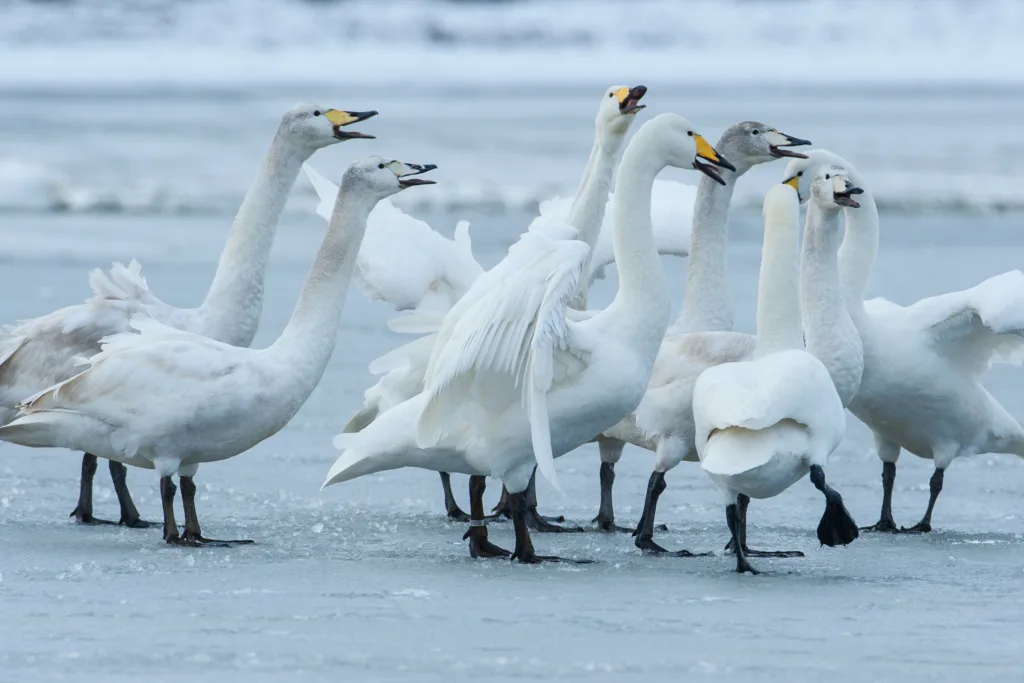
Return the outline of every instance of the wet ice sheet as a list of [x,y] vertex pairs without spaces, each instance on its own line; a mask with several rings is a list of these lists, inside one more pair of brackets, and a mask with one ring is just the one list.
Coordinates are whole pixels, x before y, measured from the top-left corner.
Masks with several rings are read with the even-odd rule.
[[[819,549],[814,534],[823,501],[810,483],[799,483],[781,497],[750,506],[751,543],[754,547],[804,550],[806,559],[754,561],[762,576],[736,576],[721,551],[727,533],[718,494],[694,465],[685,463],[669,474],[658,517],[671,528],[657,537],[663,545],[717,553],[702,559],[643,558],[625,535],[535,536],[538,551],[597,559],[596,565],[529,567],[469,559],[460,526],[444,521],[437,475],[409,469],[316,491],[335,454],[329,440],[360,402],[368,360],[397,339],[382,327],[388,311],[353,292],[344,313],[346,323],[324,381],[294,421],[279,435],[236,459],[203,467],[197,476],[199,513],[209,536],[255,538],[258,545],[227,550],[166,548],[158,532],[75,527],[67,517],[74,503],[79,460],[73,453],[0,447],[0,672],[16,681],[125,681],[178,679],[184,674],[215,681],[320,680],[448,681],[453,679],[670,680],[913,681],[1011,680],[1020,676],[1019,649],[1024,571],[1023,464],[1011,456],[984,456],[952,465],[928,537],[864,536],[846,549]],[[872,292],[901,301],[968,285],[1024,262],[1018,218],[887,218]],[[21,296],[0,299],[0,318],[10,320],[54,308],[85,291],[84,264],[6,261],[0,274]],[[320,234],[316,218],[288,222],[269,274],[266,312],[257,345],[270,342],[286,321]],[[860,524],[875,522],[880,499],[880,467],[865,429],[852,420],[849,435],[827,471]],[[557,461],[565,498],[539,484],[543,508],[584,524],[597,512],[597,449],[586,447]],[[738,325],[752,327],[759,248],[756,223],[739,218],[730,254]],[[168,262],[155,256],[144,264],[154,290],[182,305],[200,300],[213,269],[212,258]],[[620,524],[634,524],[640,511],[652,456],[630,448],[617,468],[615,496]],[[898,523],[915,523],[926,505],[930,463],[904,454],[897,476],[894,512]],[[137,218],[75,216],[34,218],[25,230],[106,229],[111,243],[130,242]],[[167,217],[156,232],[211,236],[194,253],[216,252],[223,220]],[[526,218],[470,216],[489,228],[479,246],[491,263]],[[1024,414],[1023,372],[999,368],[988,383],[1012,414]],[[154,473],[132,469],[128,477],[139,508],[148,519],[160,519]],[[116,501],[102,462],[97,478],[96,515],[116,516]],[[666,260],[679,305],[684,262]],[[492,541],[511,547],[510,524],[492,526]],[[594,301],[608,300],[615,277],[600,284]],[[457,498],[466,505],[466,477],[454,476]],[[495,502],[499,486],[491,482],[487,502]]]

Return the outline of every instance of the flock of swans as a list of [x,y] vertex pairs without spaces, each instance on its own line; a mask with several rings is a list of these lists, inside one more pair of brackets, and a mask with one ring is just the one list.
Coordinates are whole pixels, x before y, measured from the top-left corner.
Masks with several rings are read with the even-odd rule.
[[[286,112],[256,178],[239,209],[206,299],[195,309],[174,308],[152,294],[136,262],[89,276],[94,296],[84,303],[8,327],[0,338],[0,439],[29,447],[60,447],[84,452],[78,505],[72,514],[79,523],[111,523],[93,517],[92,490],[98,456],[108,460],[124,526],[147,528],[128,492],[125,464],[159,471],[165,542],[191,546],[239,544],[204,537],[196,514],[194,478],[200,464],[237,456],[283,429],[318,385],[334,349],[348,286],[355,278],[367,295],[403,311],[388,326],[416,338],[376,359],[369,367],[380,379],[334,443],[343,452],[326,475],[324,487],[387,470],[411,466],[440,472],[448,517],[465,522],[472,557],[510,557],[526,563],[563,559],[536,554],[529,531],[583,531],[554,523],[537,512],[536,471],[560,488],[554,459],[592,441],[601,453],[598,530],[633,532],[636,546],[649,553],[670,553],[654,541],[657,503],[666,486],[665,474],[682,461],[698,462],[722,494],[737,572],[754,572],[748,557],[801,557],[802,552],[751,550],[746,541],[749,500],[775,497],[806,476],[826,499],[816,536],[829,547],[852,542],[860,531],[824,472],[830,455],[842,442],[848,409],[872,429],[883,468],[883,504],[874,531],[927,532],[948,465],[959,456],[990,452],[1024,454],[1024,430],[979,383],[990,364],[1024,359],[1024,273],[1009,271],[964,291],[927,298],[907,307],[864,296],[878,248],[879,216],[868,182],[849,162],[825,150],[796,151],[810,143],[753,120],[735,124],[713,146],[682,116],[663,113],[645,122],[626,143],[647,88],[614,85],[601,95],[593,147],[574,198],[549,200],[502,261],[487,271],[475,259],[466,222],[448,239],[389,203],[388,196],[432,181],[420,177],[434,168],[370,156],[349,166],[338,188],[304,163],[319,149],[344,140],[374,137],[347,128],[376,115],[301,104]],[[266,349],[249,349],[259,323],[268,257],[283,207],[302,167],[315,187],[328,228],[292,315],[278,339]],[[764,238],[754,336],[734,331],[727,267],[728,211],[736,181],[753,166],[782,158],[789,164],[763,200]],[[616,465],[628,442],[656,454],[642,514],[635,530],[616,525],[612,495]],[[935,462],[927,511],[915,527],[899,528],[890,512],[896,462],[902,449]],[[671,324],[669,287],[658,254],[688,256],[686,299],[678,320]],[[619,275],[617,295],[603,310],[588,308],[588,288],[614,260]],[[503,514],[512,518],[516,543],[512,553],[488,541],[487,522]],[[470,514],[461,511],[451,490],[450,473],[469,474]],[[655,178],[669,166],[701,173],[698,189]],[[495,515],[484,514],[485,478],[500,479],[505,489]],[[185,528],[175,522],[176,474],[180,482]],[[802,241],[799,205],[807,205]]]

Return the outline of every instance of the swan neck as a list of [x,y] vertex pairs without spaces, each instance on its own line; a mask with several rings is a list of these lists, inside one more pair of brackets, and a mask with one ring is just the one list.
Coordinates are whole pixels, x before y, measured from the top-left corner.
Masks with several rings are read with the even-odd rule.
[[235,345],[248,346],[255,335],[262,310],[266,267],[276,230],[286,202],[303,163],[312,153],[290,143],[278,132],[236,215],[209,291],[201,308],[210,328],[204,334]]
[[[578,231],[578,238],[591,248],[584,265],[583,273],[589,273],[594,249],[600,235],[607,205],[618,148],[609,150],[601,144],[600,136],[596,136],[588,162],[568,216],[568,223]],[[571,305],[580,310],[587,308],[588,277],[581,277],[578,291]]]
[[297,304],[289,321],[281,336],[272,348],[279,354],[287,355],[289,366],[296,368],[296,374],[308,378],[314,387],[319,380],[333,351],[339,327],[342,308],[356,265],[358,252],[366,230],[368,216],[376,202],[360,192],[343,186],[338,195],[326,235],[318,251]]
[[619,328],[636,339],[639,344],[653,344],[652,353],[656,353],[667,327],[671,304],[667,280],[659,260],[651,219],[651,195],[655,177],[667,164],[659,155],[656,131],[648,128],[639,130],[624,153],[620,167],[613,212],[613,242],[615,258],[619,272],[619,288],[614,300],[604,313],[611,316],[621,324]]
[[707,331],[727,331],[733,328],[732,302],[728,279],[727,249],[729,208],[737,179],[751,167],[737,164],[737,172],[721,169],[724,186],[705,176],[701,178],[694,202],[690,249],[685,297],[678,325],[684,332]]
[[807,350],[818,358],[830,373],[838,394],[845,407],[851,401],[859,387],[863,370],[863,350],[858,332],[848,311],[839,280],[838,258],[839,236],[839,209],[822,209],[813,203],[808,206],[807,219],[801,258],[801,304]]
[[839,275],[848,308],[856,321],[865,316],[863,305],[879,245],[879,219],[877,206],[873,197],[868,191],[857,197],[861,207],[844,209],[846,224],[845,234],[838,253],[839,267]]
[[793,215],[792,220],[766,220],[758,289],[756,322],[757,350],[757,357],[786,350],[803,349],[804,345],[800,305],[799,230],[798,217]]

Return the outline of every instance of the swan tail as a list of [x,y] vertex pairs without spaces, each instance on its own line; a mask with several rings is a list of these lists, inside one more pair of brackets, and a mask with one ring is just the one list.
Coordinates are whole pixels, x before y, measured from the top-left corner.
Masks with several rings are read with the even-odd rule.
[[141,272],[141,265],[134,259],[126,266],[119,262],[114,262],[108,273],[98,268],[91,270],[89,276],[90,287],[94,294],[94,301],[113,300],[125,300],[132,299],[144,301],[151,297],[148,285]]
[[784,420],[764,429],[751,429],[743,427],[733,426],[716,429],[710,433],[701,458],[701,467],[710,474],[725,476],[739,475],[765,465],[778,453],[799,453],[808,451],[808,432],[804,426],[794,420]]
[[363,476],[389,470],[397,469],[411,464],[408,456],[416,450],[414,446],[405,447],[400,444],[389,443],[383,448],[378,448],[373,438],[367,438],[366,432],[360,433],[337,434],[333,440],[333,445],[343,452],[331,467],[321,486],[321,490],[331,485],[351,480]]
[[24,344],[28,339],[28,336],[18,335],[7,335],[0,337],[0,367],[2,367]]
[[82,450],[81,446],[95,445],[95,448],[88,448],[87,452],[107,453],[110,449],[110,425],[89,415],[68,410],[50,409],[24,414],[0,428],[0,440],[28,447],[61,447]]

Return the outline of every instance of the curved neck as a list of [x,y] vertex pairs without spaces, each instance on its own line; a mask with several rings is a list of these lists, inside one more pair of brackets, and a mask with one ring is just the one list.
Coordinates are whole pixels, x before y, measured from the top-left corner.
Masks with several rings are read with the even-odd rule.
[[766,217],[764,241],[758,287],[756,334],[756,353],[758,357],[781,351],[804,348],[799,289],[799,225],[798,215],[778,220],[770,216]]
[[846,229],[838,255],[839,276],[848,309],[858,323],[864,314],[863,304],[872,269],[878,252],[879,234],[879,218],[876,204],[871,193],[866,191],[856,199],[861,204],[860,208],[845,208]]
[[751,167],[738,164],[736,173],[721,169],[721,175],[726,184],[722,186],[705,175],[701,178],[694,204],[685,301],[677,324],[683,332],[707,331],[727,331],[733,328],[732,304],[728,280],[727,246],[728,236],[728,214],[736,180]]
[[310,392],[319,380],[333,351],[340,323],[340,314],[357,261],[357,257],[366,229],[368,215],[377,201],[343,186],[338,195],[326,235],[318,251],[297,304],[287,325],[279,338],[271,348],[289,359],[283,362],[297,375],[310,383]]
[[[609,149],[602,145],[599,134],[595,139],[593,147],[579,187],[569,212],[568,223],[579,232],[578,238],[589,246],[591,250],[584,265],[583,274],[589,273],[594,249],[600,235],[610,191],[615,162],[619,151],[619,146]],[[589,279],[585,276],[580,278],[580,283],[576,296],[571,304],[575,309],[586,309]]]
[[801,303],[807,350],[818,358],[830,373],[838,394],[844,406],[848,405],[858,390],[863,369],[863,350],[858,332],[846,307],[839,280],[838,260],[839,234],[839,209],[823,209],[812,202],[808,207],[801,261]]
[[312,151],[298,148],[284,139],[279,133],[275,138],[257,176],[249,188],[236,216],[220,258],[214,279],[201,309],[208,328],[207,336],[240,346],[248,346],[255,335],[262,310],[265,271],[275,232],[289,194],[303,162],[311,156]]
[[667,327],[671,304],[666,277],[659,260],[651,219],[651,195],[655,177],[667,165],[658,152],[657,128],[649,125],[637,132],[624,154],[620,166],[612,217],[614,254],[619,273],[619,287],[614,300],[604,312],[623,324],[621,328],[641,345],[653,344],[653,354],[657,351]]

